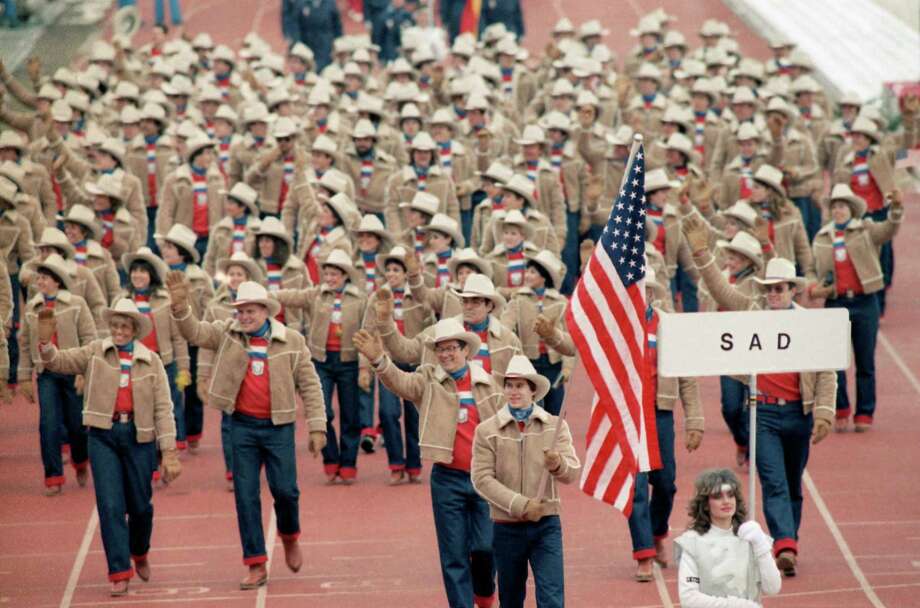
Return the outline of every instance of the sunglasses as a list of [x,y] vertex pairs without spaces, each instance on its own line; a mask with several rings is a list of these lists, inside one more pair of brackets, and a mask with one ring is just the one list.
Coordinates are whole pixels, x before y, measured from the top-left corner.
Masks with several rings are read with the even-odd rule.
[[786,284],[778,284],[776,285],[770,285],[766,287],[766,291],[769,293],[781,294],[786,293],[788,288]]
[[436,346],[434,350],[435,350],[436,354],[451,354],[460,351],[461,347],[455,344],[444,346]]

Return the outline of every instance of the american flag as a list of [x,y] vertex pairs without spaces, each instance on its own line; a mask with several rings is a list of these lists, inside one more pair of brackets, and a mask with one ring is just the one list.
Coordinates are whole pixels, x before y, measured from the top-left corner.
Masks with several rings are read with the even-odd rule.
[[645,361],[646,337],[645,268],[645,219],[644,152],[640,144],[627,173],[602,235],[577,285],[566,315],[567,324],[595,391],[587,436],[587,447],[580,487],[590,496],[614,506],[628,517],[631,512],[636,472],[660,468],[654,410],[655,396],[651,394],[649,373]]

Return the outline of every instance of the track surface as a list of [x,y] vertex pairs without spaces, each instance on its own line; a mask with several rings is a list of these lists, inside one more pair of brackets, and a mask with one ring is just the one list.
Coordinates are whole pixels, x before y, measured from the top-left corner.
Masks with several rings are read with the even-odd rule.
[[[36,407],[19,399],[0,413],[0,606],[190,606],[431,607],[444,605],[427,485],[388,488],[385,456],[381,453],[359,458],[359,482],[351,488],[324,486],[321,465],[306,452],[305,429],[300,425],[298,459],[305,565],[297,576],[285,570],[280,543],[274,547],[268,588],[241,593],[236,582],[244,575],[232,496],[223,486],[218,413],[208,410],[202,453],[184,457],[185,473],[173,487],[156,489],[151,583],[133,581],[129,597],[109,599],[104,557],[96,522],[92,488],[78,489],[70,471],[63,498],[42,498]],[[834,435],[811,452],[802,534],[799,577],[785,580],[781,596],[767,600],[767,606],[808,607],[916,607],[920,584],[920,490],[915,464],[920,460],[920,326],[920,262],[908,256],[920,249],[920,199],[909,200],[907,219],[897,240],[898,270],[877,352],[879,406],[876,426],[869,435]],[[635,584],[626,522],[620,514],[570,488],[563,492],[567,603],[578,608],[674,606],[678,604],[674,568],[663,570],[660,584]],[[654,8],[650,0],[629,0],[598,9],[602,2],[526,0],[528,45],[535,50],[543,47],[549,29],[563,10],[577,23],[596,16],[612,31],[607,42],[622,56],[635,41],[625,34],[641,13]],[[250,3],[201,0],[186,3],[186,20],[192,34],[207,29],[220,41],[236,45],[251,28],[279,44],[279,2]],[[702,382],[708,429],[701,449],[691,457],[678,446],[678,491],[671,529],[678,533],[684,526],[683,510],[694,475],[703,468],[731,464],[733,445],[719,414],[717,383],[708,378]],[[766,46],[717,0],[689,2],[662,2],[691,40],[705,17],[726,19],[738,33],[744,51],[763,57]],[[582,451],[590,388],[582,372],[573,379],[568,418]],[[263,507],[267,536],[274,526],[267,489],[263,488]]]

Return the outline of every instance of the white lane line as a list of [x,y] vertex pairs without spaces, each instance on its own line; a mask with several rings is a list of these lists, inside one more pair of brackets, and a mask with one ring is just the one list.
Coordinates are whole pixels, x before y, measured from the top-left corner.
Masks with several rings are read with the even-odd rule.
[[653,574],[657,590],[662,601],[663,608],[673,608],[674,605],[670,597],[668,589],[664,579],[662,571],[660,567],[657,563],[653,563]]
[[98,513],[94,504],[85,529],[82,541],[77,554],[63,595],[58,608],[69,608],[83,568],[93,538],[99,523]]
[[[272,507],[269,525],[269,532],[267,540],[266,538],[267,554],[268,560],[266,564],[266,572],[270,575],[273,560],[273,556],[277,535],[277,523],[275,510]],[[268,588],[268,582],[258,589],[256,600],[255,608],[265,608]]]
[[803,479],[805,485],[816,505],[822,518],[830,531],[841,553],[862,590],[874,608],[886,608],[884,604],[877,595],[858,564],[849,546],[840,531],[809,473],[805,471]]
[[903,359],[882,331],[878,331],[878,336],[879,340],[885,349],[894,361],[896,365],[904,375],[915,391],[920,395],[920,381]]
[[920,525],[920,520],[904,520],[882,521],[875,520],[871,521],[859,521],[837,522],[839,526],[843,527],[846,526],[888,526],[911,525]]

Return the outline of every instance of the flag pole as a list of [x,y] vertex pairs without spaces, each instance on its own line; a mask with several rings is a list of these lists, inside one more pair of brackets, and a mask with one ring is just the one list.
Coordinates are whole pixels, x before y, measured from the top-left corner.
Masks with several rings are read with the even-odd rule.
[[756,442],[757,393],[757,378],[756,374],[751,374],[749,382],[749,477],[748,512],[749,520],[752,521],[756,520]]
[[[643,141],[643,136],[640,132],[633,135],[633,140],[628,159],[625,165],[623,175],[620,186],[618,191],[623,189],[629,176],[629,170],[633,163],[640,147]],[[554,448],[557,442],[562,426],[562,422],[564,419],[569,393],[563,401],[557,420],[557,425],[554,432],[552,441],[548,450]],[[535,500],[542,501],[544,496],[549,477],[549,471],[544,468],[541,475]],[[556,388],[555,382],[551,388]]]

